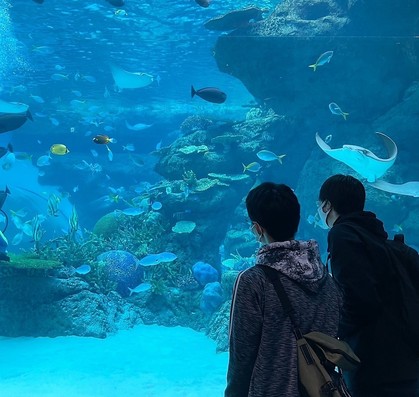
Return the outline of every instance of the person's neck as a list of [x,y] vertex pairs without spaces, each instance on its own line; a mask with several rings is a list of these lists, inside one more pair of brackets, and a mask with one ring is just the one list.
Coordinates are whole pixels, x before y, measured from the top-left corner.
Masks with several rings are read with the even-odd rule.
[[334,224],[339,217],[341,215],[339,214],[333,209],[332,209],[329,214],[327,218],[327,223],[330,228],[333,227]]

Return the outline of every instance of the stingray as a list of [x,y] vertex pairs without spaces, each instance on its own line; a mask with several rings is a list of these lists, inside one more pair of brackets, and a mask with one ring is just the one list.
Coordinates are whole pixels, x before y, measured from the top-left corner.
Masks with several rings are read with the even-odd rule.
[[29,105],[23,104],[24,103],[12,102],[8,102],[1,100],[0,101],[0,113],[6,113],[19,114],[27,112],[29,108]]
[[378,180],[373,183],[370,183],[370,185],[377,189],[396,194],[415,197],[419,197],[419,181],[414,181],[408,182],[401,184],[392,184],[388,182],[382,180]]
[[146,73],[138,72],[129,72],[115,65],[111,65],[111,69],[112,75],[116,85],[119,89],[134,88],[141,88],[150,85],[153,81],[153,76]]
[[388,158],[383,159],[378,157],[368,149],[359,146],[351,145],[343,145],[342,148],[337,149],[333,149],[321,139],[319,135],[316,132],[316,139],[317,143],[322,150],[331,157],[349,166],[363,177],[367,179],[368,182],[374,182],[385,174],[388,169],[394,164],[397,156],[397,147],[394,141],[386,135],[380,132],[376,132],[383,140],[388,152]]

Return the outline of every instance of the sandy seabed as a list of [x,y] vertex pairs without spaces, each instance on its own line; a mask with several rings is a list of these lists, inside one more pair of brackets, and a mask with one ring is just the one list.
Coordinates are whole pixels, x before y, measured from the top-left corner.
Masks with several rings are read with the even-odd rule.
[[142,325],[130,330],[122,331],[105,339],[73,337],[41,338],[0,338],[0,397],[7,397],[189,397],[215,397],[223,395],[228,357],[227,353],[215,354],[215,343],[204,335],[190,329],[178,327],[172,328]]

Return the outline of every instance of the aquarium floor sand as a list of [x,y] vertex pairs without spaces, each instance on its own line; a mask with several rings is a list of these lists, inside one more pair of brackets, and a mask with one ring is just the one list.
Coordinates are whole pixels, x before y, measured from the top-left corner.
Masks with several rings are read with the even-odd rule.
[[228,358],[227,353],[215,354],[215,343],[202,334],[189,329],[179,327],[171,328],[156,326],[139,326],[131,330],[122,331],[105,339],[70,337],[44,338],[0,338],[0,397],[116,397],[120,396],[143,397],[183,397],[222,396],[225,385],[225,376]]

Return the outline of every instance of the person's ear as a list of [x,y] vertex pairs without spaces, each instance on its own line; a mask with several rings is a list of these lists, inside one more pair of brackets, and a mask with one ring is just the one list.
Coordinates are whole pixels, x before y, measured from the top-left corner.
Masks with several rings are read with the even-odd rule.
[[322,208],[322,211],[325,213],[331,210],[332,208],[330,201],[326,200]]
[[261,236],[263,233],[263,228],[257,223],[255,223],[255,228],[257,235]]

